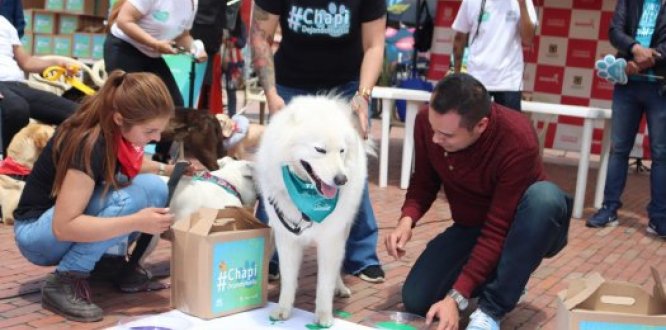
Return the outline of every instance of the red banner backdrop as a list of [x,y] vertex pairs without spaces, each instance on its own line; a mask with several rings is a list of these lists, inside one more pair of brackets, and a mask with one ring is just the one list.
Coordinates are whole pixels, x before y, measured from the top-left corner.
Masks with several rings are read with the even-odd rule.
[[[533,46],[525,49],[524,90],[527,98],[535,101],[606,108],[611,109],[613,85],[595,76],[594,62],[607,54],[614,54],[615,50],[608,40],[608,28],[617,0],[533,0],[539,17],[539,26]],[[440,80],[449,70],[454,32],[451,28],[461,1],[451,0],[441,0],[438,2],[428,78],[432,80]],[[542,117],[541,119],[550,123],[546,137],[546,146],[557,149],[580,151],[582,120],[561,116],[552,118]],[[649,148],[646,123],[644,118],[631,156],[649,158]],[[593,152],[599,153],[603,131],[600,127],[595,130],[594,137]]]

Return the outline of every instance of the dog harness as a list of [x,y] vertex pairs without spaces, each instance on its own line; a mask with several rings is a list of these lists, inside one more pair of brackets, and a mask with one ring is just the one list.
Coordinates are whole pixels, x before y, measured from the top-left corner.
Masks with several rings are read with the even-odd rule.
[[216,176],[209,172],[205,171],[201,172],[195,174],[192,178],[192,180],[197,181],[204,181],[209,182],[215,184],[236,197],[243,203],[241,196],[236,187],[223,178]]
[[282,168],[283,181],[291,199],[299,211],[313,221],[320,223],[336,208],[339,195],[339,190],[333,198],[326,198],[319,193],[315,184],[303,180],[292,172],[286,164]]

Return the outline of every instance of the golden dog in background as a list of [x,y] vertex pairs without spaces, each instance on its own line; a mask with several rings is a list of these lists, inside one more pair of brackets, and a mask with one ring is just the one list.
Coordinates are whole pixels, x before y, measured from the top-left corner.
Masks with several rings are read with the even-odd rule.
[[[54,126],[36,123],[30,123],[14,136],[9,144],[6,157],[11,159],[17,164],[22,166],[27,169],[32,170],[34,164],[49,140],[55,131]],[[0,207],[2,208],[3,222],[7,224],[14,224],[13,212],[16,208],[24,186],[26,182],[15,179],[7,175],[0,175]]]

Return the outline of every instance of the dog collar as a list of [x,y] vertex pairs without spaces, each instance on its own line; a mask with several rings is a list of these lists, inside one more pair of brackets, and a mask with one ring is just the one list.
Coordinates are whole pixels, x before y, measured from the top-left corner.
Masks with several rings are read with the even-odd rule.
[[[274,199],[270,198],[268,200],[270,205],[273,207],[278,218],[285,228],[295,235],[299,235],[306,229],[310,228],[312,225],[312,221],[305,214],[301,213],[301,217],[298,223],[291,222],[286,220],[284,214],[281,209],[277,205]],[[306,227],[301,227],[304,222],[309,225]]]
[[213,183],[224,189],[224,190],[238,198],[241,202],[242,205],[243,203],[241,195],[235,186],[230,183],[226,180],[220,177],[214,175],[209,172],[205,171],[203,172],[197,173],[191,178],[195,181],[204,181]]
[[333,198],[327,198],[319,194],[316,187],[313,183],[302,180],[290,170],[288,166],[284,164],[282,171],[283,180],[288,193],[292,201],[296,206],[298,210],[314,222],[321,223],[327,216],[333,212],[337,204],[339,195],[339,190]]

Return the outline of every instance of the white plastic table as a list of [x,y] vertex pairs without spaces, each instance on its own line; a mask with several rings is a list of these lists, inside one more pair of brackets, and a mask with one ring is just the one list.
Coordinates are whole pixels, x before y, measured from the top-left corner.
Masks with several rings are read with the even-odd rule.
[[[595,191],[594,206],[600,208],[603,201],[603,194],[610,150],[610,125],[611,111],[607,109],[546,103],[538,102],[522,101],[522,112],[538,113],[552,115],[565,115],[584,119],[580,153],[574,202],[573,218],[581,218],[583,209],[591,151],[594,122],[598,120],[604,120],[604,131],[602,143],[600,163]],[[413,135],[415,118],[420,106],[430,100],[430,93],[424,91],[385,87],[374,87],[371,97],[382,100],[382,122],[380,151],[379,187],[386,187],[388,174],[388,150],[390,122],[394,102],[401,99],[407,100],[400,183],[400,189],[407,189],[411,173],[414,145]]]

